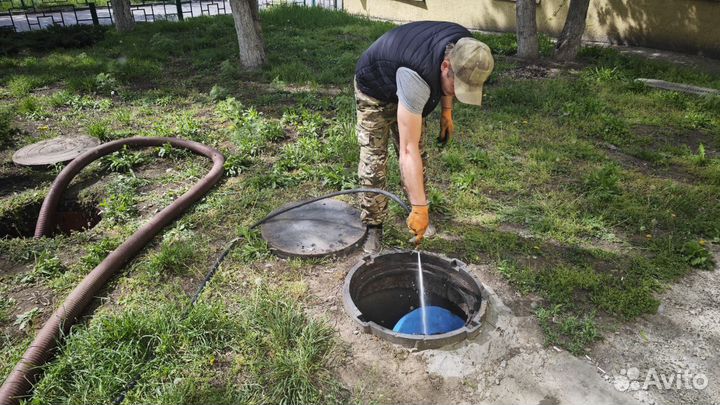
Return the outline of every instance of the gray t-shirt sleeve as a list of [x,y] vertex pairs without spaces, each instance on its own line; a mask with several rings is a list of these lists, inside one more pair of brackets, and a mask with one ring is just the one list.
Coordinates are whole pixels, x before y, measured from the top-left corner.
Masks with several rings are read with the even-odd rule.
[[417,72],[405,67],[402,67],[397,70],[396,75],[397,94],[399,102],[403,104],[410,112],[421,115],[423,110],[429,98],[431,93],[429,85],[425,82]]

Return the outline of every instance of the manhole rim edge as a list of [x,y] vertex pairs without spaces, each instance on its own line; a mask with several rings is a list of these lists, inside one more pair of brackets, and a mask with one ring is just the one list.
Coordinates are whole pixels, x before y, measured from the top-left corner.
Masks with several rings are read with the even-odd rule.
[[[353,277],[360,267],[373,262],[377,257],[392,254],[410,253],[415,251],[399,249],[391,249],[375,254],[366,254],[348,271],[343,284],[342,299],[346,314],[367,333],[371,334],[389,342],[420,350],[430,349],[442,347],[475,337],[480,333],[487,310],[490,297],[489,293],[477,276],[468,270],[468,265],[461,260],[448,257],[444,254],[425,251],[419,253],[432,256],[447,261],[458,272],[463,270],[465,274],[470,276],[479,288],[481,299],[481,304],[479,309],[466,323],[463,327],[442,334],[432,335],[415,335],[395,332],[372,321],[363,321],[359,319],[362,314],[350,295],[350,284]],[[467,325],[471,323],[475,323],[471,328]]]

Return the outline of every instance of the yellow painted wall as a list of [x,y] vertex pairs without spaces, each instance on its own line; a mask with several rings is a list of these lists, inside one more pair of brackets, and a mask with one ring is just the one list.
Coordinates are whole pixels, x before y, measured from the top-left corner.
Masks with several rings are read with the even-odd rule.
[[[703,54],[720,58],[720,1],[714,0],[591,0],[584,39],[606,42],[635,45]],[[441,20],[457,22],[469,28],[491,31],[514,32],[515,28],[514,2],[503,0],[427,0],[423,2],[411,0],[344,0],[344,7],[349,13],[396,21]],[[569,0],[541,0],[537,12],[538,29],[542,32],[555,36],[561,31],[567,11]]]

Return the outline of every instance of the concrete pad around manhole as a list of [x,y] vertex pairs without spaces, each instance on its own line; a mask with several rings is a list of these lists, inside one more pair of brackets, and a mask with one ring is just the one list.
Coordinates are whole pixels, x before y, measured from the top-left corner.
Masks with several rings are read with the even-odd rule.
[[612,380],[587,357],[576,357],[564,350],[544,344],[544,337],[534,316],[516,316],[493,289],[485,285],[489,301],[485,322],[494,327],[483,329],[477,337],[442,349],[432,349],[416,353],[425,361],[427,375],[444,380],[445,389],[458,385],[464,388],[459,394],[450,393],[448,403],[473,403],[496,404],[519,403],[544,404],[576,404],[580,403],[603,404],[640,404],[633,396],[613,385]]
[[55,138],[35,143],[24,147],[14,153],[12,159],[17,164],[27,166],[42,166],[55,164],[70,161],[86,151],[100,145],[97,139],[85,136],[79,136],[68,138]]
[[269,220],[261,226],[262,237],[266,240],[273,251],[280,256],[287,257],[320,257],[328,255],[340,255],[348,252],[362,243],[366,235],[367,229],[361,220],[359,211],[348,204],[338,200],[330,199],[325,199],[288,211]]

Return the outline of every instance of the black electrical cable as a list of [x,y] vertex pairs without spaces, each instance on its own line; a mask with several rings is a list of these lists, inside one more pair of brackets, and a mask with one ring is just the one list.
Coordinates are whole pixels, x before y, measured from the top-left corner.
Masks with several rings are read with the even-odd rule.
[[[396,195],[382,189],[370,188],[358,188],[356,189],[344,190],[300,201],[272,212],[268,215],[251,225],[249,229],[256,228],[265,222],[279,215],[292,210],[321,200],[341,195],[361,193],[373,193],[383,195],[398,203],[406,212],[411,213],[411,208]],[[197,301],[210,280],[214,277],[221,264],[242,237],[237,237],[230,241],[227,246],[217,258],[198,288],[191,301],[191,308]],[[128,392],[136,386],[141,376],[142,372],[136,375],[131,382],[126,385],[118,396],[113,402],[113,405],[118,405],[123,402]],[[154,359],[154,355],[147,361],[149,362]]]
[[[372,188],[357,188],[359,189],[344,190],[304,200],[280,209],[274,211],[249,227],[249,229],[253,229],[273,218],[284,213],[321,200],[341,195],[361,193],[372,193],[385,195],[396,202],[409,213],[411,210],[409,206],[397,196],[384,190]],[[241,238],[234,238],[229,244],[227,248],[221,253],[197,290],[191,304],[195,304],[206,285],[214,275],[218,268],[229,252],[233,249],[235,245]]]

